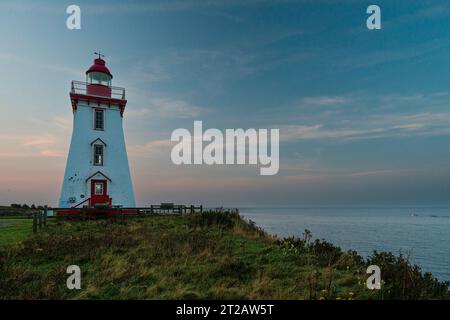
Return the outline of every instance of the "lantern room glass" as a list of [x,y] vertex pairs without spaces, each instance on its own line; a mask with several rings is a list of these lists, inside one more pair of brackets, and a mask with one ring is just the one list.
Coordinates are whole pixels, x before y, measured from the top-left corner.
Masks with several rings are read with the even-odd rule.
[[104,73],[100,72],[92,72],[88,74],[87,75],[87,81],[85,81],[89,84],[98,84],[110,87],[111,85],[111,77],[108,75]]

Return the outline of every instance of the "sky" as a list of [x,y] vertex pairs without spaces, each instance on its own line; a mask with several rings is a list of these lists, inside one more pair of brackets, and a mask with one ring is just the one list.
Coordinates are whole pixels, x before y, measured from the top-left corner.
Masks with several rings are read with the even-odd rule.
[[[70,141],[73,117],[69,97],[70,81],[84,79],[84,73],[92,63],[94,50],[101,50],[114,77],[112,85],[126,87],[128,102],[124,117],[124,127],[131,171],[137,203],[141,206],[166,202],[217,206],[385,205],[449,205],[450,198],[450,3],[446,1],[380,1],[271,0],[95,1],[6,1],[0,2],[0,204],[25,203],[57,205]],[[280,128],[280,172],[274,176],[260,176],[258,168],[250,165],[176,166],[170,160],[172,130],[179,128],[193,129],[194,120],[203,120],[203,128]],[[75,3],[81,7],[81,30],[67,30],[66,7]],[[367,30],[367,8],[371,3],[381,7],[382,30]]]

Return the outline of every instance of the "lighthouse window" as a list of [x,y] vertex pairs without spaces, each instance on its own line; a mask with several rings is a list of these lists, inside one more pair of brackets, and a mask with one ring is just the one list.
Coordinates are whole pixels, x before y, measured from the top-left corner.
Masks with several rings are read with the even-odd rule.
[[97,109],[94,113],[94,129],[97,130],[104,130],[104,111],[102,110]]
[[87,75],[87,79],[89,84],[99,84],[107,86],[110,86],[111,84],[111,77],[108,75],[102,72],[92,72]]
[[103,195],[103,183],[95,183],[95,188],[94,186],[95,190],[94,191],[95,195]]
[[94,145],[94,165],[101,166],[103,166],[104,152],[104,146],[102,145]]

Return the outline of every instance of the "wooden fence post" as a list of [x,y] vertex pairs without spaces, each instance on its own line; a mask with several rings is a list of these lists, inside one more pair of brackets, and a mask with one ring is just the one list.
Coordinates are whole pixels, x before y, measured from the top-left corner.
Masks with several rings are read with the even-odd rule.
[[43,222],[44,226],[47,226],[47,217],[48,211],[46,206],[44,209],[44,213]]
[[33,212],[33,233],[36,233],[37,231],[37,217],[36,212]]
[[39,211],[38,214],[38,226],[40,230],[42,227],[42,211]]

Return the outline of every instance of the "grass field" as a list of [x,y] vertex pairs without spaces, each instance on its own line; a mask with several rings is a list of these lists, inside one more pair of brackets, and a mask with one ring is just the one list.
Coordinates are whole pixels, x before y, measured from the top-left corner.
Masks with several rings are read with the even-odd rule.
[[[12,235],[3,239],[0,251],[0,299],[238,299],[385,299],[394,298],[409,299],[430,298],[435,299],[448,298],[448,284],[439,282],[428,274],[423,274],[403,258],[384,253],[376,253],[369,261],[365,261],[354,252],[345,252],[329,243],[321,241],[312,241],[308,233],[301,239],[277,239],[268,235],[253,224],[244,221],[236,214],[222,214],[204,213],[179,216],[155,216],[144,218],[124,220],[53,222],[42,231],[25,239],[25,224],[3,226],[0,233],[8,229]],[[383,271],[383,289],[372,292],[366,288],[366,266],[374,263],[379,264]],[[66,286],[66,268],[70,265],[79,265],[82,272],[82,290],[68,290]],[[16,246],[5,245],[8,239]],[[17,228],[15,233],[10,228]]]
[[26,218],[10,217],[2,217],[0,220],[0,246],[11,245],[16,245],[30,236],[32,232],[32,219]]

